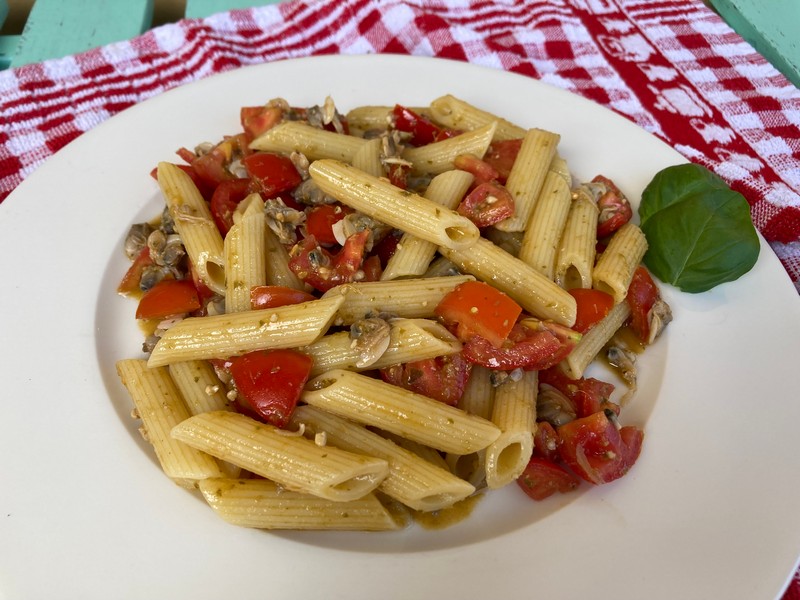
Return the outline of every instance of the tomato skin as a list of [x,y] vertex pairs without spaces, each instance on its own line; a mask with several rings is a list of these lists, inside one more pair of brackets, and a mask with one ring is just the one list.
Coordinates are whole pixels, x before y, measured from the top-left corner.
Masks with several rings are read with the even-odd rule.
[[254,310],[297,304],[309,301],[314,300],[314,296],[306,292],[283,286],[268,285],[252,287],[250,295],[251,301],[251,308]]
[[537,501],[543,500],[557,492],[562,493],[567,493],[575,489],[580,483],[579,479],[559,465],[545,458],[539,457],[532,457],[523,472],[517,480],[518,485],[528,496]]
[[310,356],[293,350],[255,351],[231,359],[229,369],[237,391],[237,402],[245,408],[253,412],[266,423],[282,428],[287,425],[311,372],[313,360]]
[[655,283],[646,268],[640,265],[634,272],[625,300],[631,308],[631,328],[638,338],[644,343],[648,343],[650,336],[650,323],[648,317],[649,312],[660,297],[660,293]]
[[155,264],[151,257],[149,246],[145,245],[126,272],[117,288],[118,294],[126,295],[140,291],[140,285],[141,277],[145,267]]
[[[558,428],[558,433],[561,440],[559,454],[564,463],[581,478],[593,484],[601,484],[613,481],[625,475],[638,457],[638,451],[627,447],[620,432],[603,410],[589,416],[577,419]],[[634,436],[626,432],[626,437],[630,440],[634,440]]]
[[575,408],[578,417],[586,417],[603,410],[609,409],[618,414],[621,408],[609,400],[615,388],[613,384],[593,378],[570,379],[559,367],[555,366],[539,372],[539,382],[551,385],[571,400]]
[[576,299],[577,311],[576,321],[572,328],[581,333],[585,333],[605,317],[610,312],[614,305],[614,297],[604,291],[588,288],[574,288],[567,291]]
[[395,365],[380,370],[381,377],[387,382],[429,397],[455,407],[463,394],[471,372],[471,365],[458,354],[454,354],[407,363]]
[[454,130],[440,127],[427,118],[404,106],[396,104],[392,112],[395,128],[401,131],[406,132],[411,134],[410,143],[415,146],[425,145],[451,137],[460,133]]
[[536,431],[534,435],[534,455],[553,461],[558,460],[558,448],[560,440],[554,427],[548,421],[539,421],[536,425]]
[[136,319],[155,319],[192,312],[199,309],[201,305],[197,290],[191,280],[163,279],[144,294],[140,300],[136,312]]
[[250,179],[238,178],[225,181],[219,184],[214,191],[210,203],[210,210],[215,223],[223,237],[227,234],[233,225],[233,214],[240,202],[246,198],[250,192]]
[[242,159],[243,165],[253,180],[259,192],[266,198],[270,199],[294,188],[303,180],[289,157],[269,152],[256,152]]
[[509,191],[501,184],[489,181],[481,183],[471,191],[467,195],[460,203],[457,208],[458,213],[470,219],[477,227],[482,228],[493,225],[513,216],[515,209],[515,203]]
[[498,174],[497,180],[501,183],[505,183],[518,154],[522,144],[522,138],[515,139],[496,141],[491,144],[484,155],[483,160],[491,166]]
[[305,229],[308,235],[313,235],[319,243],[327,245],[334,245],[338,243],[333,231],[333,225],[344,218],[348,214],[353,210],[337,204],[324,204],[310,208],[306,213]]
[[607,237],[615,232],[632,218],[632,208],[628,200],[611,180],[599,174],[591,181],[595,183],[603,183],[608,190],[598,199],[597,203],[600,213],[598,220],[597,237],[602,238]]
[[257,137],[280,122],[284,113],[279,107],[260,107],[242,107],[240,110],[240,120],[244,131],[247,136],[251,140]]
[[472,154],[463,154],[457,156],[454,160],[454,167],[461,170],[466,171],[472,174],[477,184],[487,182],[496,181],[500,176],[497,170],[487,162]]
[[474,335],[479,335],[486,339],[494,346],[499,348],[507,338],[522,311],[521,306],[504,293],[483,282],[477,281],[469,281],[459,285],[446,295],[434,309],[434,313],[450,325],[457,325],[460,339],[464,342]]
[[[464,343],[462,353],[467,360],[490,369],[509,370],[520,368],[527,370],[543,370],[556,365],[570,353],[580,338],[580,334],[552,323],[538,322],[532,319],[526,319],[514,325],[507,341],[499,348],[494,347],[487,339],[476,335]],[[527,324],[523,321],[534,322]]]

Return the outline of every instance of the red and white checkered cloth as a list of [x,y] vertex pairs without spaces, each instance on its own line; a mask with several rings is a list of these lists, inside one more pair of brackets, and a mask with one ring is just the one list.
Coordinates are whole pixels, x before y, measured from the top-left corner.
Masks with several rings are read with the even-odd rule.
[[[527,75],[586,97],[621,114],[673,146],[688,159],[710,167],[750,201],[754,223],[770,243],[800,291],[800,92],[699,0],[341,0],[331,1],[296,0],[263,8],[237,11],[160,27],[134,39],[77,55],[0,73],[0,202],[45,159],[87,130],[129,106],[176,86],[247,64],[319,54],[401,53],[457,59]],[[800,581],[796,576],[784,599],[800,600]]]

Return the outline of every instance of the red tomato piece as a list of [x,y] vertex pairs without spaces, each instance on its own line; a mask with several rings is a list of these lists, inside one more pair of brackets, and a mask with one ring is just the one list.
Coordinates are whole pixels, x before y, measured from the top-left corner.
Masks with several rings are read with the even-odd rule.
[[[565,464],[583,479],[595,484],[601,484],[613,481],[625,475],[638,457],[638,451],[627,446],[615,424],[608,417],[603,410],[589,416],[577,419],[558,428],[558,432],[561,442],[558,453]],[[626,437],[630,442],[638,437],[626,432]]]
[[487,182],[496,181],[499,177],[499,173],[492,165],[472,154],[464,154],[456,156],[454,163],[455,168],[471,173],[474,177],[477,184]]
[[577,314],[576,321],[572,328],[581,333],[585,333],[606,316],[614,306],[614,298],[609,294],[600,290],[581,288],[574,288],[567,291],[575,298],[577,307]]
[[319,291],[324,292],[338,285],[354,281],[362,265],[366,244],[370,234],[366,229],[348,237],[340,251],[334,255],[321,247],[313,235],[308,236],[294,246],[290,254],[289,267],[299,278]]
[[248,173],[253,179],[259,192],[266,198],[273,198],[284,192],[291,190],[301,183],[302,179],[290,158],[278,154],[267,152],[256,152],[244,158],[242,162]]
[[415,146],[425,145],[451,137],[460,133],[455,130],[441,127],[426,117],[398,104],[394,108],[392,113],[394,121],[395,128],[401,131],[406,132],[411,134],[410,143]]
[[142,274],[145,268],[153,264],[149,248],[146,244],[126,272],[117,288],[117,292],[121,294],[126,295],[140,291],[140,283]]
[[297,304],[313,300],[316,298],[307,292],[283,286],[269,285],[256,286],[251,289],[251,308],[254,310]]
[[215,188],[222,182],[232,178],[232,176],[225,168],[229,161],[230,157],[226,151],[226,146],[220,144],[207,153],[197,157],[191,161],[191,166],[197,176],[204,184]]
[[633,426],[625,426],[620,429],[620,436],[625,447],[625,460],[628,465],[633,465],[640,455],[643,442],[644,434],[640,428]]
[[239,204],[250,192],[250,180],[242,178],[224,181],[217,186],[212,196],[210,203],[210,208],[214,221],[222,235],[225,236],[233,225],[233,214]]
[[257,137],[280,122],[283,116],[282,110],[277,107],[242,107],[240,111],[240,120],[245,133],[251,140]]
[[514,326],[507,341],[499,348],[495,347],[486,338],[476,335],[464,343],[462,353],[467,360],[490,369],[509,370],[520,368],[527,370],[542,370],[554,366],[568,355],[581,337],[579,333],[553,323],[541,322],[531,319],[525,319]]
[[650,322],[648,316],[655,303],[660,297],[660,292],[651,276],[645,267],[639,266],[634,272],[626,297],[626,301],[631,309],[631,328],[639,339],[645,344],[649,342],[650,336]]
[[374,254],[363,261],[361,269],[364,273],[364,277],[360,281],[369,282],[374,282],[380,280],[383,270],[380,257]]
[[522,311],[521,306],[508,296],[490,285],[479,281],[468,281],[456,287],[443,298],[434,310],[435,314],[440,317],[449,325],[458,327],[459,336],[464,342],[474,335],[482,336],[494,346],[499,348],[507,338]]
[[632,218],[632,208],[628,200],[611,180],[601,175],[597,175],[592,181],[595,183],[602,183],[606,186],[607,190],[598,200],[597,204],[600,211],[598,219],[597,238],[603,238],[609,236]]
[[408,176],[410,172],[410,166],[403,164],[392,163],[388,165],[387,174],[390,183],[396,187],[403,189],[407,189],[408,185]]
[[380,370],[381,375],[384,380],[394,385],[407,389],[453,406],[457,404],[464,392],[471,370],[471,365],[458,354],[454,354],[407,363],[395,365]]
[[558,448],[560,441],[557,433],[554,427],[548,421],[541,421],[536,423],[536,431],[534,435],[534,455],[553,461],[557,460],[558,456]]
[[308,235],[313,235],[320,244],[329,245],[334,245],[338,243],[333,231],[333,225],[344,218],[347,214],[352,213],[352,209],[336,204],[324,204],[313,207],[306,211],[306,215],[305,228]]
[[570,378],[559,368],[555,366],[539,372],[539,382],[551,385],[572,401],[578,417],[584,417],[609,408],[617,414],[620,410],[618,405],[609,401],[615,388],[613,384],[593,378],[584,378],[574,379]]
[[163,279],[144,294],[140,300],[135,315],[137,319],[154,319],[193,312],[201,307],[197,290],[191,280]]
[[468,193],[457,207],[457,212],[468,218],[477,226],[481,228],[493,225],[514,215],[515,203],[509,191],[501,184],[489,181],[481,183]]
[[508,140],[496,141],[491,144],[484,155],[483,160],[491,166],[498,174],[497,180],[502,183],[506,181],[519,152],[523,140],[520,138]]
[[534,500],[539,501],[543,500],[557,492],[562,493],[567,493],[575,489],[580,483],[579,479],[559,465],[545,458],[537,457],[532,457],[522,474],[517,480],[518,484],[526,494]]
[[230,370],[237,392],[237,402],[247,410],[251,411],[266,423],[279,427],[285,427],[291,417],[310,374],[314,359],[307,355],[293,350],[280,349],[268,351],[256,351],[231,359]]

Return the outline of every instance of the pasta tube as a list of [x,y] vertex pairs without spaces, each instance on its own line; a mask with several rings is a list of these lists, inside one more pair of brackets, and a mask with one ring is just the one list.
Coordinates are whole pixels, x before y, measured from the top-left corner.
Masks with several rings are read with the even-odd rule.
[[357,499],[374,490],[388,473],[388,465],[385,460],[355,454],[331,447],[320,447],[308,439],[257,421],[239,413],[216,411],[193,416],[172,429],[172,437],[190,446],[276,482],[291,490],[310,494],[333,501],[347,501]]

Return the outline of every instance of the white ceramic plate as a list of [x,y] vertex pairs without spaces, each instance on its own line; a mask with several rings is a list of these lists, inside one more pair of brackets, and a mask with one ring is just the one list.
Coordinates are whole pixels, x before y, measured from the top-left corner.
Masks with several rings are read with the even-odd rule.
[[695,297],[663,288],[676,316],[667,333],[642,359],[642,387],[623,421],[646,426],[645,448],[635,468],[620,481],[536,505],[513,487],[491,495],[459,526],[432,532],[414,528],[395,534],[269,533],[227,526],[198,498],[168,482],[128,416],[130,404],[113,371],[116,358],[138,356],[141,336],[133,322],[134,302],[116,297],[113,289],[127,265],[120,247],[128,226],[159,211],[158,190],[148,174],[158,160],[172,160],[176,148],[218,138],[238,129],[238,107],[281,96],[298,105],[320,103],[329,93],[343,110],[364,104],[422,104],[450,92],[520,124],[548,128],[562,134],[560,150],[580,179],[602,173],[615,179],[633,200],[658,169],[683,161],[673,150],[621,117],[583,99],[520,76],[448,61],[392,56],[336,57],[281,62],[238,70],[171,91],[116,116],[60,151],[19,187],[0,208],[0,315],[2,388],[0,418],[0,598],[310,598],[552,597],[557,598],[769,598],[778,595],[794,568],[800,540],[800,456],[794,446],[800,415],[794,379],[800,348],[800,301],[774,254],[764,245],[757,267],[740,280]]

